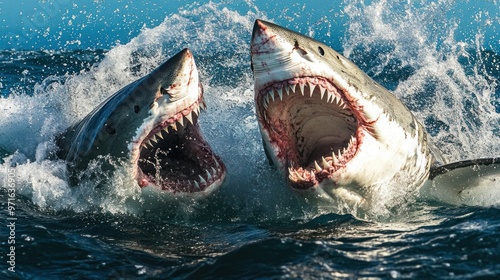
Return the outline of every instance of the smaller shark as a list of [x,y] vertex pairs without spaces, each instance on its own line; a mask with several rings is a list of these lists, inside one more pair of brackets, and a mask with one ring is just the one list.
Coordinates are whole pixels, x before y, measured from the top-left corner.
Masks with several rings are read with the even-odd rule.
[[[219,156],[215,154],[204,138],[198,123],[199,110],[205,108],[202,85],[199,81],[198,73],[192,53],[188,49],[184,49],[165,62],[149,74],[131,83],[112,95],[92,111],[85,118],[68,129],[56,139],[58,148],[57,156],[67,161],[73,178],[77,172],[86,170],[90,162],[104,156],[110,156],[116,160],[131,163],[133,176],[141,188],[149,187],[177,195],[206,195],[218,189],[222,184],[226,175],[226,169]],[[103,169],[114,169],[113,164],[108,164]]]
[[[416,192],[427,182],[431,185],[441,180],[448,171],[458,168],[460,172],[473,169],[475,165],[471,161],[460,164],[440,166],[444,161],[429,142],[429,138],[423,126],[413,115],[408,108],[386,89],[368,76],[352,62],[326,45],[311,38],[269,22],[256,19],[251,40],[251,64],[255,82],[255,97],[256,113],[266,153],[271,162],[284,173],[291,188],[314,201],[325,201],[342,209],[366,209],[380,202],[380,198],[400,195],[399,200],[404,200],[407,194]],[[483,168],[493,169],[499,167],[495,174],[500,174],[499,160],[485,159],[480,161]]]

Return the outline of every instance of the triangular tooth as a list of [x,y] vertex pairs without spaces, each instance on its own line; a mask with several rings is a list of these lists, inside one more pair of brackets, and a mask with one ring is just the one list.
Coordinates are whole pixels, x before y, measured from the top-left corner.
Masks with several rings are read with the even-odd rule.
[[220,169],[220,165],[217,159],[213,156],[212,157],[212,158],[216,165],[217,169]]
[[155,135],[154,135],[149,139],[152,141],[156,143],[157,143],[157,140]]
[[296,176],[301,180],[304,181],[305,179],[298,173],[300,172],[295,171]]
[[310,96],[311,98],[315,89],[316,85],[314,85],[310,83],[307,84],[309,84],[310,92]]
[[268,93],[274,103],[275,100],[274,95],[274,90],[273,89]]
[[213,167],[211,167],[212,171],[212,175],[215,176],[217,175],[217,170]]
[[156,135],[157,136],[162,139],[164,139],[162,134],[162,130],[161,130],[157,132]]
[[176,121],[182,126],[184,126],[183,117],[182,116]]
[[198,175],[199,179],[199,182],[202,184],[206,184],[207,183],[205,179],[200,175]]
[[338,151],[338,158],[340,159],[342,156],[340,149]]
[[322,157],[322,162],[324,169],[331,168],[332,166],[328,163],[324,157]]
[[200,189],[199,183],[195,180],[192,182],[194,182],[194,186],[196,189]]
[[263,116],[266,122],[268,121],[268,118],[266,112],[263,112]]
[[287,95],[289,95],[289,91],[287,86],[283,86],[282,88],[284,93]]
[[168,126],[167,126],[163,128],[163,131],[167,133],[168,136],[168,133],[169,135]]
[[209,181],[211,181],[212,177],[211,173],[207,170],[209,169],[206,169],[207,179]]
[[292,93],[292,89],[291,89],[289,84],[286,85],[285,86],[284,84],[283,89],[287,96],[291,93]]
[[169,126],[171,126],[173,130],[177,131],[177,127],[176,123],[173,123]]
[[192,116],[192,112],[190,112],[185,116],[184,116],[192,125],[193,123]]
[[336,154],[332,152],[333,163],[334,165],[338,165],[339,162],[336,156],[334,155]]
[[[328,102],[333,103],[333,102],[335,99],[334,94],[332,92],[328,91],[327,103]],[[331,102],[330,100],[331,98]]]
[[350,146],[353,142],[355,140],[353,136],[351,136],[348,146]]
[[318,86],[320,90],[321,95],[321,99],[323,99],[324,95],[324,94],[326,91],[326,89],[319,86]]
[[264,105],[265,107],[268,103],[269,105],[269,94],[266,94],[265,98],[264,99]]
[[316,171],[319,172],[321,172],[323,169],[318,165],[317,161],[314,161]]
[[276,90],[278,93],[279,97],[282,102],[283,98],[283,88],[280,88]]
[[199,115],[200,111],[200,110],[199,106],[196,106],[192,111],[192,113],[196,115],[197,117]]
[[292,84],[291,86],[290,84],[290,88],[291,92],[289,92],[295,94],[296,92],[296,84]]
[[305,94],[304,89],[304,84],[300,83],[299,85],[300,91],[301,89],[301,93],[304,97]]
[[263,105],[266,110],[268,109],[268,104],[264,101]]

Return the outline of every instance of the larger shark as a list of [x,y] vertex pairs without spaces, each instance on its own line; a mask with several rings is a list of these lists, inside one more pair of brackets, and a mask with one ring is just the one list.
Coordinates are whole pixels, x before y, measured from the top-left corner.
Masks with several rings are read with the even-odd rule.
[[[257,20],[254,26],[251,43],[251,64],[255,81],[255,96],[256,112],[265,150],[272,163],[284,173],[291,188],[310,198],[320,199],[342,209],[366,209],[387,197],[400,196],[400,200],[420,189],[425,182],[442,178],[439,172],[433,172],[433,176],[429,177],[430,173],[444,161],[430,144],[425,129],[404,104],[386,89],[368,76],[353,63],[326,45],[311,38],[263,20]],[[440,169],[466,168],[475,164],[470,162],[459,165],[448,165]],[[483,160],[484,165],[499,164],[494,160]]]
[[[149,74],[131,83],[112,95],[92,111],[82,120],[66,130],[57,140],[58,149],[57,156],[67,161],[72,174],[85,171],[90,162],[103,158],[110,157],[115,162],[130,164],[132,176],[136,179],[138,185],[143,188],[148,187],[177,195],[206,195],[219,188],[224,180],[226,172],[223,162],[212,150],[202,135],[198,122],[200,111],[205,105],[202,86],[199,80],[198,73],[192,53],[188,49],[184,49],[165,62]],[[113,169],[115,165],[104,161],[103,169]]]

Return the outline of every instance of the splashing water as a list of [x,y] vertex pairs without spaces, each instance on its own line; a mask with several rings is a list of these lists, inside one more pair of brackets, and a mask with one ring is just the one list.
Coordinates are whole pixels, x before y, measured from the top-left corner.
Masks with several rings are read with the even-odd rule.
[[[248,39],[255,17],[266,17],[259,12],[250,10],[245,16],[213,3],[199,6],[190,8],[168,17],[158,26],[150,29],[144,28],[139,35],[126,44],[113,47],[99,63],[80,73],[49,77],[35,86],[34,93],[22,92],[11,94],[0,103],[0,109],[6,117],[0,125],[1,140],[0,147],[15,154],[5,158],[0,179],[7,178],[7,171],[11,166],[15,167],[19,193],[31,199],[33,203],[42,208],[61,210],[88,211],[94,209],[101,209],[107,212],[134,212],[151,209],[165,203],[166,198],[158,197],[150,198],[151,194],[141,195],[140,190],[124,168],[120,168],[113,174],[99,174],[99,166],[90,166],[85,173],[92,174],[96,173],[113,183],[105,189],[95,189],[96,181],[83,180],[77,187],[72,187],[66,177],[66,167],[63,161],[54,159],[51,155],[55,150],[54,137],[68,126],[80,120],[109,95],[152,70],[163,61],[184,47],[190,48],[195,55],[209,108],[199,120],[208,140],[225,161],[230,174],[226,185],[232,185],[234,190],[220,191],[226,204],[239,204],[243,210],[248,202],[240,204],[235,195],[254,198],[258,192],[263,208],[269,205],[275,213],[275,203],[268,203],[267,199],[275,200],[274,196],[288,202],[287,194],[273,195],[270,186],[282,187],[280,179],[268,168],[261,146],[257,123],[253,113],[253,93],[252,78],[249,66]],[[179,202],[179,206],[188,207],[182,211],[193,211],[187,205],[192,204]],[[264,185],[264,191],[253,188],[256,184]]]
[[[55,150],[54,137],[70,125],[80,120],[104,99],[125,85],[148,73],[163,61],[185,47],[189,47],[195,55],[204,88],[208,111],[203,113],[200,122],[207,139],[227,165],[229,175],[223,189],[209,202],[185,204],[181,202],[167,201],[187,213],[192,213],[198,207],[210,207],[222,212],[232,209],[235,217],[284,217],[313,213],[301,199],[294,196],[274,169],[269,167],[262,148],[253,106],[253,84],[249,63],[249,42],[253,23],[256,18],[268,18],[251,2],[246,2],[246,15],[221,4],[210,2],[202,5],[193,4],[165,18],[164,22],[153,28],[143,28],[139,35],[126,44],[114,46],[99,62],[78,72],[47,77],[34,87],[34,91],[16,90],[0,103],[3,120],[0,124],[0,149],[15,153],[5,158],[0,173],[0,181],[7,178],[7,170],[14,166],[20,194],[30,198],[33,203],[43,209],[86,211],[97,209],[107,212],[137,213],[159,207],[169,199],[141,193],[135,182],[123,168],[102,177],[113,183],[105,189],[95,189],[96,181],[83,180],[78,187],[71,187],[66,176],[65,162],[50,157]],[[498,57],[483,49],[481,32],[472,43],[455,41],[454,36],[457,29],[456,18],[450,18],[443,12],[452,7],[455,1],[442,1],[414,6],[404,1],[375,1],[367,5],[363,1],[348,1],[342,13],[348,17],[346,34],[343,42],[344,54],[357,63],[370,75],[390,89],[407,104],[428,129],[435,143],[447,159],[454,160],[500,155],[500,118],[498,105]],[[318,40],[329,41],[330,29],[337,19],[338,11],[331,11],[335,18],[330,20],[324,17],[310,24],[320,29],[329,26],[325,38],[317,37]],[[99,174],[99,166],[90,166],[86,172]],[[311,35],[318,34],[317,30],[301,27]],[[299,24],[291,20],[291,29]],[[491,65],[497,66],[490,71]]]
[[[456,1],[421,2],[422,7],[406,1],[376,1],[366,6],[363,1],[350,1],[344,11],[351,17],[344,45],[346,55],[355,61],[361,61],[361,65],[367,73],[393,90],[425,125],[432,136],[433,141],[443,153],[444,157],[450,161],[484,157],[500,156],[500,141],[499,70],[500,57],[482,47],[484,36],[480,30],[472,42],[456,41],[459,18],[454,17],[450,18],[450,10],[455,9]],[[366,59],[367,53],[371,60]]]
[[[419,201],[396,193],[407,202],[396,202],[393,211],[385,205],[392,196],[382,193],[367,222],[359,219],[358,213],[339,215],[313,208],[292,193],[275,170],[269,167],[262,148],[253,106],[253,85],[249,62],[249,44],[253,22],[257,18],[267,19],[313,37],[339,49],[376,80],[391,90],[408,105],[427,128],[435,143],[449,160],[498,155],[499,147],[500,79],[498,29],[498,1],[416,1],[359,0],[330,3],[319,1],[291,4],[258,0],[188,4],[151,28],[144,27],[127,43],[119,44],[107,50],[0,51],[0,101],[0,190],[4,204],[9,196],[5,186],[14,174],[16,191],[16,275],[6,270],[6,252],[0,256],[4,264],[0,278],[62,278],[105,279],[282,278],[318,279],[343,278],[493,278],[500,274],[498,265],[500,234],[498,199],[495,207],[471,207]],[[185,46],[193,51],[204,88],[208,110],[200,116],[201,128],[212,147],[224,160],[228,169],[227,181],[219,192],[204,201],[181,201],[142,191],[121,166],[112,174],[102,174],[98,164],[90,165],[77,187],[69,184],[65,162],[52,157],[55,136],[83,117],[99,103],[118,89],[145,74]],[[47,33],[62,30],[76,37],[84,49],[87,30],[79,31],[78,18],[70,14],[78,8],[61,13],[66,18],[63,28],[53,28]],[[113,20],[138,19],[145,14],[124,14],[141,9],[135,6],[112,14]],[[469,28],[470,36],[462,36],[466,15],[477,19],[482,28]],[[90,14],[92,9],[106,7],[104,1],[90,1],[86,17],[96,21],[102,15]],[[459,9],[462,5],[487,5],[465,13]],[[119,29],[133,34],[127,21]],[[9,236],[8,228],[3,224],[0,235]],[[67,38],[56,32],[47,38]],[[54,21],[60,15],[49,14],[48,21]],[[95,189],[100,180],[108,183],[103,187]],[[47,3],[70,3],[65,1],[41,1]],[[71,27],[65,25],[69,19],[74,20]],[[69,44],[54,42],[55,47]],[[28,44],[38,47],[42,42]]]

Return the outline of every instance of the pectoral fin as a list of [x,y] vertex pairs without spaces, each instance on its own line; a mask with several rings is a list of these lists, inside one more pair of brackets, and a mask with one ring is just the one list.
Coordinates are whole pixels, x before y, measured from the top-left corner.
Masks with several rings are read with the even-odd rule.
[[421,189],[420,193],[423,198],[436,201],[457,205],[486,206],[500,205],[500,158],[483,158],[456,162],[436,167],[431,169],[429,178]]

